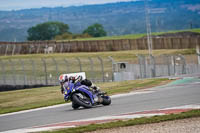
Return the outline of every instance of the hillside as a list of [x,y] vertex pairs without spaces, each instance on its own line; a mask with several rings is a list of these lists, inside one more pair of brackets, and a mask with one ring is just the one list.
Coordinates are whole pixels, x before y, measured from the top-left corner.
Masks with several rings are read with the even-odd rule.
[[[97,22],[102,24],[107,32],[109,36],[122,35],[129,34],[142,33],[146,32],[144,1],[137,1],[135,2],[126,2],[97,5],[76,6],[64,8],[62,7],[53,8],[49,8],[31,9],[15,11],[0,11],[0,41],[25,41],[27,34],[26,32],[28,28],[42,22],[51,21],[60,21],[65,23],[69,25],[71,32],[76,33],[80,33],[86,28],[90,25]],[[152,32],[160,32],[172,30],[177,30],[193,28],[200,28],[200,0],[191,0],[193,1],[183,0],[176,1],[170,0],[153,0],[149,1],[150,17],[152,28]]]

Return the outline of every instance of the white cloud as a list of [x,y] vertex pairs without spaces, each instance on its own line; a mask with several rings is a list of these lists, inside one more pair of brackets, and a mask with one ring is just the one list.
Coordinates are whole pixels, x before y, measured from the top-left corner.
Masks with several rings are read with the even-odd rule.
[[136,1],[134,0],[0,0],[0,10],[15,10],[31,8],[49,7],[56,7],[61,6],[66,7],[74,5],[77,6],[81,5],[98,4],[110,3],[119,2]]

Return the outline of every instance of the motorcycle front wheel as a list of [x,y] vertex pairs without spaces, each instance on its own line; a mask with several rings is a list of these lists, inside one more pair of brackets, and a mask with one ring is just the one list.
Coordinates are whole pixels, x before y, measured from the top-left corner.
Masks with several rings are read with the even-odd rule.
[[[89,98],[85,99],[84,99],[75,93],[75,94],[72,95],[73,100],[74,104],[76,104],[85,108],[91,108],[92,106],[92,104]],[[82,94],[81,93],[81,95],[82,95]]]
[[72,102],[72,107],[73,109],[77,109],[81,106],[79,105],[74,102]]

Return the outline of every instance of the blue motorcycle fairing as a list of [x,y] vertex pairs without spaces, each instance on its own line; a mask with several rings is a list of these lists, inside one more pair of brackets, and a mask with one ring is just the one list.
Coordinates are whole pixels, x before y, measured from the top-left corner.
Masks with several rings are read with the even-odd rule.
[[87,86],[79,84],[75,84],[71,82],[70,82],[66,85],[68,86],[65,86],[64,94],[64,98],[66,101],[70,98],[69,97],[73,91],[77,90],[81,92],[83,92],[88,95],[93,105],[95,102],[94,101],[94,97],[96,97],[96,95],[93,95],[93,94],[89,89]]
[[87,86],[83,85],[80,86],[74,89],[77,90],[78,90],[85,93],[90,97],[92,104],[94,104],[94,100],[92,99],[94,99],[93,95],[91,91],[89,91],[89,88]]
[[67,86],[64,86],[65,90],[64,88],[64,99],[67,100],[69,99],[69,96],[73,90],[74,86],[74,84],[72,83],[68,83]]

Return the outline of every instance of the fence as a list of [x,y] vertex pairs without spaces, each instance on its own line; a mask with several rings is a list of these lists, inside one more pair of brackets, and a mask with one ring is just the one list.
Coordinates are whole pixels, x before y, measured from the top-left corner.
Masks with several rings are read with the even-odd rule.
[[[134,39],[114,40],[104,40],[84,41],[75,41],[57,42],[53,41],[33,42],[0,42],[0,55],[8,55],[25,54],[52,53],[76,52],[90,52],[105,51],[109,51],[130,50],[135,50],[148,49],[148,47],[146,38],[142,38],[140,39]],[[154,38],[152,39],[153,43],[153,49],[178,49],[195,48],[197,44],[200,44],[200,37],[194,37],[196,38],[189,37],[191,38]]]
[[46,85],[44,86],[53,85],[59,85],[58,78],[59,74],[67,73],[82,72],[82,71],[86,72],[87,78],[88,78],[95,82],[103,82],[112,80],[112,65],[109,58],[93,57],[95,58],[79,58],[79,57],[67,59],[65,58],[58,58],[50,57],[52,58],[23,59],[8,59],[0,60],[0,84],[3,85],[15,85],[13,86],[20,85],[26,86],[29,85]]
[[197,56],[195,55],[184,56],[182,55],[164,55],[156,57],[152,56],[150,56],[138,55],[138,59],[136,63],[132,64],[126,62],[114,63],[113,66],[114,74],[114,79],[115,81],[132,80],[146,78],[163,77],[170,76],[174,76],[188,74],[199,73],[200,75],[200,66],[198,63]]
[[94,82],[105,82],[116,81],[131,80],[145,78],[149,78],[166,76],[187,74],[196,73],[200,73],[200,66],[197,62],[197,56],[195,55],[184,56],[180,55],[164,55],[155,57],[151,56],[138,55],[138,57],[129,62],[134,62],[136,63],[122,62],[115,62],[112,57],[105,58],[99,57],[91,57],[87,58],[83,57],[69,58],[54,57],[42,58],[37,58],[33,59],[29,58],[19,59],[14,58],[12,59],[6,58],[0,60],[0,91],[15,88],[16,86],[20,86],[19,88],[35,87],[40,86],[59,85],[58,76],[63,73],[86,72],[86,77]]

